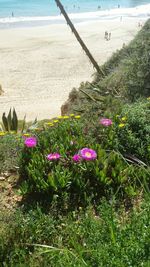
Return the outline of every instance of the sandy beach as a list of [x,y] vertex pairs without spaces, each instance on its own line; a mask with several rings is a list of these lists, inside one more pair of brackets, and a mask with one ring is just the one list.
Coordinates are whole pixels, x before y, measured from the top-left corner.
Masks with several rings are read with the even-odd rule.
[[[84,81],[91,81],[94,70],[87,57],[76,40],[69,27],[65,24],[56,24],[47,26],[39,27],[4,29],[0,29],[0,83],[5,93],[0,96],[0,119],[4,111],[7,113],[10,107],[15,107],[20,120],[26,115],[28,121],[36,118],[40,119],[51,118],[60,114],[60,108],[67,98],[69,93],[73,87],[79,87],[80,83]],[[123,43],[128,44],[134,37],[139,29],[138,26],[139,18],[131,18],[122,20],[118,19],[114,20],[89,22],[76,24],[76,27],[87,46],[99,64],[103,63],[111,56],[113,52],[122,47]],[[104,31],[111,32],[111,40],[107,42],[104,38]]]

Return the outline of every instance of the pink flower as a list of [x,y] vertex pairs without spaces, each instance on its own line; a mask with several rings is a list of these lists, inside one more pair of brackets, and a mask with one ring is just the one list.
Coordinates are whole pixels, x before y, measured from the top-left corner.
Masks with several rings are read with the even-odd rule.
[[81,160],[81,156],[78,154],[76,154],[72,157],[73,161],[78,162]]
[[26,138],[24,143],[26,146],[27,147],[35,147],[37,144],[37,139],[34,137],[28,137],[30,138]]
[[47,157],[48,160],[53,161],[54,159],[54,161],[59,159],[60,158],[60,154],[58,153],[50,153],[52,154],[48,154]]
[[103,118],[100,120],[100,124],[107,127],[108,126],[112,125],[112,120],[111,119]]
[[82,148],[84,149],[80,150],[80,154],[83,159],[86,160],[95,160],[97,158],[97,154],[94,150],[87,148]]

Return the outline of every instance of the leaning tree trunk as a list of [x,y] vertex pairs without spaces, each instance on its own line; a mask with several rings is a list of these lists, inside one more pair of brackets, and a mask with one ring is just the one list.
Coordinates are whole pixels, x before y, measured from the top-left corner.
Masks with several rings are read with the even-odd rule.
[[104,72],[103,71],[99,66],[95,60],[85,44],[84,43],[77,31],[70,19],[63,6],[59,0],[55,0],[55,1],[57,5],[60,9],[61,12],[65,18],[72,31],[76,37],[82,48],[83,49],[90,60],[94,67],[100,75],[104,76]]

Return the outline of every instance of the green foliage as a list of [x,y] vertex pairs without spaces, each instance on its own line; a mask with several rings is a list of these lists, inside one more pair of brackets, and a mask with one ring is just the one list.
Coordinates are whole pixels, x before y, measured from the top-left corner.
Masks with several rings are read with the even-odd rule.
[[14,170],[12,171],[16,170],[16,166],[18,166],[19,161],[20,143],[20,137],[14,134],[7,134],[3,136],[0,136],[0,173],[7,171]]
[[[42,196],[44,192],[49,196],[49,200],[53,200],[55,197],[62,204],[72,206],[87,205],[89,201],[96,202],[103,196],[108,196],[113,193],[123,197],[128,196],[135,196],[140,188],[143,180],[147,183],[149,178],[148,171],[143,167],[141,172],[141,167],[131,165],[124,159],[120,153],[114,151],[113,146],[117,142],[113,140],[115,131],[108,127],[99,126],[102,132],[101,145],[96,143],[89,130],[85,126],[82,120],[80,122],[73,118],[71,119],[59,121],[56,126],[45,130],[37,134],[37,146],[32,148],[24,146],[20,162],[20,174],[23,181],[21,188],[22,193],[40,193]],[[72,157],[85,147],[91,148],[97,152],[97,159],[92,161],[83,160],[79,162],[74,162]],[[47,155],[56,152],[62,156],[59,160],[50,161],[47,159]],[[140,182],[138,179],[140,173]],[[105,151],[109,148],[110,151]]]
[[[94,139],[96,143],[100,143],[102,147],[107,150],[113,150],[118,151],[125,156],[127,155],[136,157],[140,160],[144,161],[145,164],[149,165],[150,159],[150,126],[149,128],[150,122],[150,102],[149,98],[145,100],[140,100],[132,104],[128,104],[120,105],[120,112],[116,115],[116,109],[113,105],[114,110],[113,114],[109,108],[101,115],[101,117],[112,118],[113,123],[111,127],[105,127],[101,126],[96,115],[94,113],[90,113],[88,117],[86,116],[85,122],[85,126],[90,125],[89,130],[90,128],[90,136]],[[117,107],[119,104],[117,101]]]
[[126,121],[122,122],[126,125],[122,128],[117,128],[117,126],[115,130],[116,138],[115,140],[116,144],[116,148],[122,153],[126,154],[133,155],[144,161],[145,163],[149,165],[150,159],[150,100],[145,100],[147,101],[139,101],[131,105],[126,105],[124,106],[120,115],[120,118],[118,118],[118,123],[121,123],[121,119],[122,117],[126,117]]
[[3,214],[4,227],[0,234],[0,255],[2,266],[14,267],[19,266],[25,267],[26,266],[32,267],[39,266],[44,267],[48,266],[57,267],[65,266],[70,267],[74,266],[80,267],[89,266],[87,267],[104,266],[116,267],[125,266],[149,266],[150,260],[149,256],[150,224],[150,203],[148,198],[126,215],[124,206],[116,211],[114,199],[110,205],[105,199],[97,208],[97,214],[91,206],[85,211],[80,207],[80,211],[74,211],[65,216],[58,214],[56,216],[51,212],[44,213],[43,209],[39,206],[35,207],[29,207],[29,211],[18,210],[11,218]]

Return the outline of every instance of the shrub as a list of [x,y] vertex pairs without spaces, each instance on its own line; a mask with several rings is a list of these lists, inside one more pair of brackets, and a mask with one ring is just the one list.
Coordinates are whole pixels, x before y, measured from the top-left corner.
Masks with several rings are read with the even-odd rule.
[[[124,106],[120,115],[117,120],[118,120],[119,125],[124,124],[124,126],[120,128],[116,128],[116,148],[122,153],[136,156],[137,157],[141,160],[142,160],[147,164],[149,164],[150,160],[150,101],[149,99],[145,101],[139,101],[131,105],[126,105]],[[125,121],[122,121],[122,118],[126,118]]]
[[[139,172],[141,175],[141,169],[137,166],[129,166],[125,159],[118,153],[114,151],[107,152],[102,148],[100,144],[96,144],[88,131],[85,137],[84,133],[85,131],[84,124],[77,119],[73,118],[69,119],[68,118],[56,123],[57,125],[46,130],[36,135],[37,145],[34,143],[33,147],[28,147],[25,145],[23,149],[20,164],[20,172],[21,176],[25,181],[22,186],[22,191],[27,193],[38,192],[42,194],[46,192],[50,199],[56,197],[73,205],[87,204],[89,200],[93,202],[100,199],[104,195],[119,192],[121,196],[128,195],[132,196],[135,195],[140,184],[138,180]],[[141,181],[148,178],[147,172],[143,167],[142,172]],[[110,134],[106,140],[108,144],[112,142]],[[105,129],[109,130],[110,125]],[[25,143],[28,143],[26,138]],[[35,137],[30,139],[35,139]]]
[[[108,118],[112,117],[113,124],[109,127],[104,127],[100,126],[100,121],[96,118],[91,131],[91,135],[93,139],[97,142],[101,144],[102,148],[109,150],[113,150],[118,151],[125,156],[125,155],[136,157],[140,160],[144,161],[145,164],[149,165],[150,157],[150,102],[149,98],[146,100],[138,101],[132,104],[123,105],[119,114],[111,114],[111,117],[107,111],[105,113]],[[87,123],[89,122],[84,122]]]

